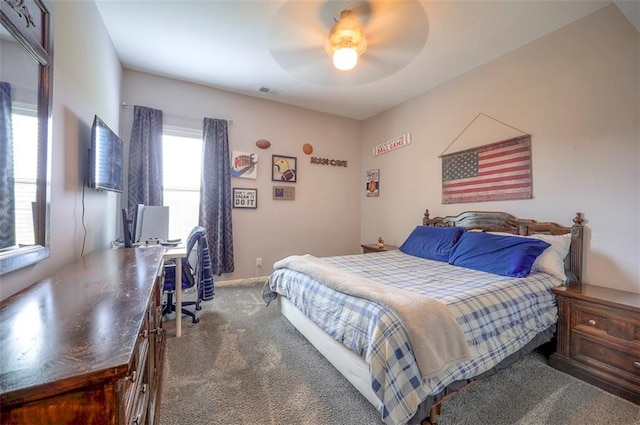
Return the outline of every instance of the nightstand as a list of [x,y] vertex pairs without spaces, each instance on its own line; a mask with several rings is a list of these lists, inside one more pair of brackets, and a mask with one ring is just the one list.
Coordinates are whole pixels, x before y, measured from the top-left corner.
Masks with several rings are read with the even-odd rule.
[[558,299],[558,310],[557,349],[550,359],[551,366],[635,403],[640,405],[640,294],[631,293],[592,285],[575,283],[565,287],[552,288]]
[[364,254],[368,253],[377,252],[389,251],[398,249],[398,246],[386,244],[381,248],[379,248],[377,243],[375,244],[362,244],[361,246]]

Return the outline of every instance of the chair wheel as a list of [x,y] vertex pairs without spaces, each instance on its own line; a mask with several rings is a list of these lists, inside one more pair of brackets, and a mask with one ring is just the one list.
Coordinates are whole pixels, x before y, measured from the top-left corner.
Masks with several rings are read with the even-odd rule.
[[192,321],[192,323],[197,323],[201,320],[198,318],[193,318]]

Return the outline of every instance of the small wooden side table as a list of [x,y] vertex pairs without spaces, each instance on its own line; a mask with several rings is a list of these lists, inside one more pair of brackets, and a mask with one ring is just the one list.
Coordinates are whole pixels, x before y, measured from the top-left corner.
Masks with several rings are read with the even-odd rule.
[[361,246],[364,254],[368,253],[377,252],[382,252],[386,251],[397,250],[398,246],[388,244],[384,244],[383,248],[379,248],[377,243],[373,244],[362,244]]
[[635,403],[640,405],[640,294],[620,291],[614,289],[586,284],[573,283],[567,286],[552,289],[558,300],[558,312],[557,351],[550,357],[550,365],[558,369]]

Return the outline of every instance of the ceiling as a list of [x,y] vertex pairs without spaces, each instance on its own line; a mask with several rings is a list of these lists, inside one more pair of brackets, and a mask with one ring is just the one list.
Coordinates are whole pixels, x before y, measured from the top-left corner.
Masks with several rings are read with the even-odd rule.
[[[95,0],[123,67],[347,117],[363,120],[397,105],[442,83],[501,56],[608,5],[611,1],[440,1],[356,0],[352,1],[270,0],[259,1],[111,0]],[[344,72],[334,69],[323,47],[335,18],[343,9],[353,9],[363,27],[369,45],[354,70]]]

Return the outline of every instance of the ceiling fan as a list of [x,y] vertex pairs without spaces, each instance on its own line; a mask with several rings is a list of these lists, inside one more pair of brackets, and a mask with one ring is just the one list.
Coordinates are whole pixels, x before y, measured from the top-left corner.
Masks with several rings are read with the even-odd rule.
[[[338,1],[288,1],[278,10],[270,27],[268,40],[270,52],[275,61],[285,70],[294,76],[310,82],[329,86],[356,85],[375,81],[395,73],[410,63],[422,49],[426,43],[428,32],[428,18],[422,5],[418,0],[395,1],[384,0]],[[329,40],[346,15],[362,29],[365,46],[357,57],[357,66],[347,72],[334,68]]]

